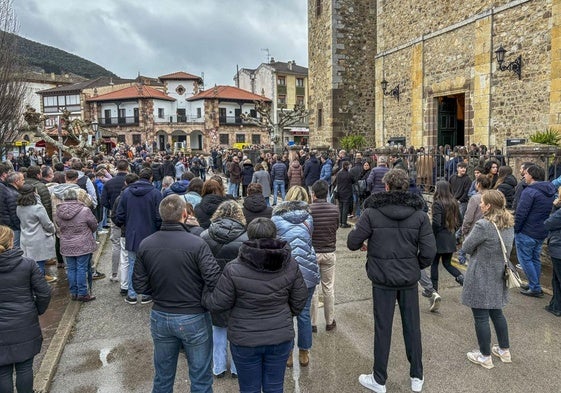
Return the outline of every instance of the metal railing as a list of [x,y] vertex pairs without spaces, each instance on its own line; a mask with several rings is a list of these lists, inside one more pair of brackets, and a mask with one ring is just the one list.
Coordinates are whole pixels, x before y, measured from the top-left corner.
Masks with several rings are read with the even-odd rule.
[[139,117],[135,116],[124,117],[120,116],[118,117],[102,117],[100,120],[100,125],[107,127],[120,126],[127,125],[138,125],[139,123]]

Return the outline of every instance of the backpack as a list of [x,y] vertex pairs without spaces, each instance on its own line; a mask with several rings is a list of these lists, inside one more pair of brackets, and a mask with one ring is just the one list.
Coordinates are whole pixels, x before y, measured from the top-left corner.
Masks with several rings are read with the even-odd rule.
[[366,193],[367,189],[367,181],[364,179],[359,179],[357,183],[358,185],[359,196],[360,195],[362,195]]

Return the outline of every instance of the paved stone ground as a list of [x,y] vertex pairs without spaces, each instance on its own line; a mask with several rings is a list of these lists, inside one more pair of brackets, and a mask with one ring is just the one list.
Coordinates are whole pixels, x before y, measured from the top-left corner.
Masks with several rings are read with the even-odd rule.
[[[440,314],[429,313],[426,298],[421,298],[421,321],[423,337],[425,376],[426,381],[424,391],[438,393],[461,392],[526,392],[557,393],[561,384],[561,356],[558,350],[561,346],[561,318],[556,318],[542,310],[550,298],[534,299],[511,292],[511,305],[506,307],[505,312],[509,325],[513,364],[503,364],[495,359],[495,369],[486,370],[469,362],[464,353],[477,347],[471,311],[458,303],[461,289],[445,271],[441,268],[441,293],[443,300]],[[62,355],[50,391],[58,393],[81,393],[150,392],[153,375],[152,346],[149,329],[149,305],[127,305],[119,294],[119,285],[106,279],[96,282],[96,301],[83,305],[78,315],[75,327]],[[358,384],[358,374],[372,372],[373,331],[371,287],[364,270],[365,252],[348,252],[345,245],[348,229],[341,229],[339,233],[336,272],[336,309],[337,331],[325,332],[325,323],[319,318],[318,331],[314,336],[310,367],[300,369],[296,360],[293,370],[288,369],[285,378],[285,391],[301,393],[340,392],[367,392]],[[396,312],[387,386],[389,392],[410,392],[408,372],[409,367],[405,356],[400,319]],[[175,391],[189,391],[185,361],[180,358],[175,387]],[[236,380],[225,378],[215,381],[214,392],[238,392]],[[100,261],[100,270],[108,273],[110,266],[110,246],[106,245]]]

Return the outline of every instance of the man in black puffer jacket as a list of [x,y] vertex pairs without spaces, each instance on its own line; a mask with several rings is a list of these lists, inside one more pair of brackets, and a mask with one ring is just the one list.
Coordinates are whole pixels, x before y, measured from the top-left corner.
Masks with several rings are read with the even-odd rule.
[[167,391],[169,386],[173,386],[176,369],[165,366],[177,362],[179,349],[184,347],[189,363],[191,383],[196,382],[201,391],[211,391],[213,380],[211,368],[212,358],[212,331],[210,315],[201,304],[203,289],[212,290],[220,276],[220,268],[206,242],[199,237],[188,232],[183,223],[188,217],[185,200],[177,195],[170,195],[159,204],[159,214],[163,221],[159,231],[147,237],[141,242],[137,252],[132,284],[138,293],[151,294],[153,299],[153,307],[151,313],[151,328],[154,345],[154,362],[155,368],[154,391]]
[[367,261],[366,266],[368,277],[372,281],[375,328],[374,341],[374,365],[372,374],[364,374],[359,377],[359,382],[364,386],[376,392],[385,392],[388,359],[390,350],[393,316],[397,299],[402,317],[403,332],[407,356],[411,365],[411,387],[413,391],[420,392],[424,381],[423,376],[422,353],[418,294],[417,285],[421,275],[420,271],[430,265],[436,253],[436,243],[428,216],[423,211],[424,202],[421,196],[408,192],[409,182],[407,173],[400,169],[392,169],[383,176],[386,191],[372,195],[364,203],[365,210],[354,228],[348,235],[347,245],[350,250],[359,250],[367,240]]

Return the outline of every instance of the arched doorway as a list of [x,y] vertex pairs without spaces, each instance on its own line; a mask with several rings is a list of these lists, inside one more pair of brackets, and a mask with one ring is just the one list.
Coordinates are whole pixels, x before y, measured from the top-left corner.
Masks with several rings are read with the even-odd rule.
[[159,130],[156,134],[157,149],[160,151],[167,151],[168,137],[167,133],[163,130]]
[[185,131],[181,130],[176,130],[172,132],[172,143],[174,150],[182,150],[186,148],[187,143],[187,134]]
[[190,135],[190,146],[191,150],[203,150],[203,136],[202,132],[197,130],[198,131],[192,131]]

